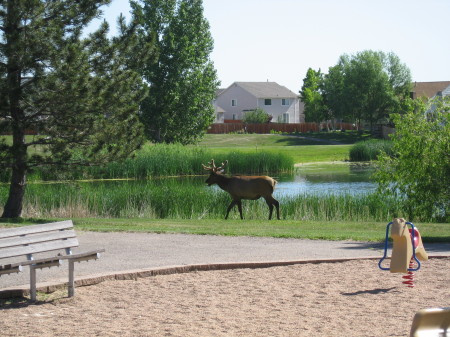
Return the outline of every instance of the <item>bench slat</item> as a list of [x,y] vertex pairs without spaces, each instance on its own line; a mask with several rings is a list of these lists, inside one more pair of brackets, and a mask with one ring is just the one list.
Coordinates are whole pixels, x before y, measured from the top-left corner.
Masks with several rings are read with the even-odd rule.
[[63,230],[65,231],[50,232],[46,233],[29,235],[27,236],[13,237],[2,239],[0,239],[0,249],[3,248],[33,244],[36,243],[48,241],[59,240],[76,237],[76,234],[74,230]]
[[64,221],[46,224],[31,225],[22,227],[1,229],[0,232],[0,239],[5,238],[17,236],[26,235],[37,233],[41,233],[45,232],[69,229],[73,228],[73,224],[71,220],[66,220],[68,221]]
[[76,247],[79,245],[77,238],[68,238],[70,239],[56,241],[46,242],[39,243],[26,246],[22,246],[6,248],[0,250],[0,258],[14,257],[23,255],[32,254],[51,251],[56,250],[69,248]]

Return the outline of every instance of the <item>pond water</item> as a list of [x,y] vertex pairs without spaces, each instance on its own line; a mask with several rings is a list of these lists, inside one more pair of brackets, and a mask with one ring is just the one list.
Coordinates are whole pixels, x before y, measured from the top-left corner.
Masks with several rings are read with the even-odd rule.
[[[376,183],[370,178],[375,169],[367,165],[344,163],[335,163],[331,164],[312,164],[304,165],[296,169],[293,174],[270,175],[278,181],[274,196],[275,198],[288,197],[305,194],[321,195],[326,194],[346,194],[359,195],[373,192],[376,188]],[[70,193],[75,193],[81,187],[87,188],[90,194],[95,193],[100,191],[104,194],[120,194],[122,190],[129,194],[141,193],[142,187],[148,190],[154,190],[158,186],[165,186],[168,188],[177,188],[177,186],[182,186],[194,185],[198,187],[203,185],[205,189],[211,189],[204,182],[207,176],[197,176],[195,177],[178,177],[157,179],[153,179],[145,182],[137,180],[94,181],[88,182],[59,183],[37,184],[29,184],[27,189],[37,189],[37,194],[41,195],[45,191],[54,191],[48,193],[56,193],[55,189],[64,189],[69,188],[76,189]],[[6,200],[8,184],[0,184],[0,201]],[[216,184],[213,188],[219,190],[219,188]]]
[[356,195],[370,193],[375,191],[377,186],[371,177],[375,169],[368,165],[355,164],[351,163],[333,163],[331,164],[314,164],[304,165],[298,168],[294,174],[286,175],[282,175],[275,177],[278,181],[274,196],[293,196],[301,194],[351,194]]

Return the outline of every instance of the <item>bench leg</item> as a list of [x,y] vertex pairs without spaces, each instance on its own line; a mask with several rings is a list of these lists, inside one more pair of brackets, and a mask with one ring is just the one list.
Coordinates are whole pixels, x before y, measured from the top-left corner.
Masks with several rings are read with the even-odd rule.
[[32,301],[36,301],[36,268],[33,267],[35,266],[30,266],[30,297]]
[[69,274],[68,293],[68,297],[73,297],[75,294],[74,269],[74,262],[73,260],[69,260]]

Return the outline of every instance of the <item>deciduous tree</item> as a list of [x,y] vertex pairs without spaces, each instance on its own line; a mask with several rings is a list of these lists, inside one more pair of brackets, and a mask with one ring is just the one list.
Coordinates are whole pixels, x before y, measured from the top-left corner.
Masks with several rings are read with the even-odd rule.
[[[396,155],[392,157],[385,155],[380,158],[376,178],[379,184],[379,192],[399,198],[404,199],[408,207],[407,211],[411,220],[418,219],[424,221],[440,220],[441,221],[450,222],[450,97],[438,97],[429,103],[427,107],[420,107],[411,112],[402,115],[398,114],[393,116],[397,132],[392,136],[393,144],[393,150]],[[418,100],[415,104],[421,104]]]
[[302,88],[300,92],[300,97],[304,105],[305,122],[314,122],[319,123],[323,121],[328,119],[327,111],[327,107],[324,103],[324,97],[322,96],[322,92],[323,76],[320,70],[316,71],[311,68],[309,68],[305,77]]
[[150,87],[149,95],[141,106],[141,119],[145,127],[148,138],[157,142],[176,142],[185,144],[197,141],[205,132],[207,128],[214,120],[214,109],[212,104],[218,84],[217,75],[210,57],[213,47],[213,40],[209,31],[209,24],[203,15],[202,0],[142,0],[133,2],[134,16],[141,18],[143,28],[141,32],[148,40],[154,41],[157,49],[157,59],[147,63],[142,74]]
[[[388,120],[390,114],[400,112],[401,108],[405,106],[404,102],[409,99],[409,94],[411,83],[411,76],[409,68],[400,62],[400,59],[394,54],[368,50],[352,55],[342,55],[336,67],[330,68],[329,76],[325,76],[326,100],[333,105],[333,110],[344,111],[344,115],[351,116],[356,124],[363,120],[369,123],[372,127],[379,121]],[[336,73],[341,71],[341,77]],[[337,88],[340,90],[329,90]]]

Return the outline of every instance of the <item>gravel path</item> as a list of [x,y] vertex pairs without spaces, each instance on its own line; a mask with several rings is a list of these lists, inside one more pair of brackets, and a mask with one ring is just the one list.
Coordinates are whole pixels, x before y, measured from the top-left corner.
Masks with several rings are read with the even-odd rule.
[[[294,261],[316,259],[327,259],[365,257],[382,257],[384,248],[383,244],[349,241],[332,241],[245,237],[233,237],[202,235],[137,233],[112,233],[78,232],[80,246],[76,251],[86,251],[101,248],[106,250],[99,260],[77,264],[75,268],[76,278],[100,274],[112,274],[134,270],[164,267],[205,264],[248,262]],[[46,269],[37,271],[38,283],[63,280],[67,281],[67,265],[57,268]],[[0,276],[0,289],[21,285],[27,285],[29,277],[28,268],[24,268],[24,273]],[[450,244],[426,244],[425,247],[429,255],[450,255]]]

